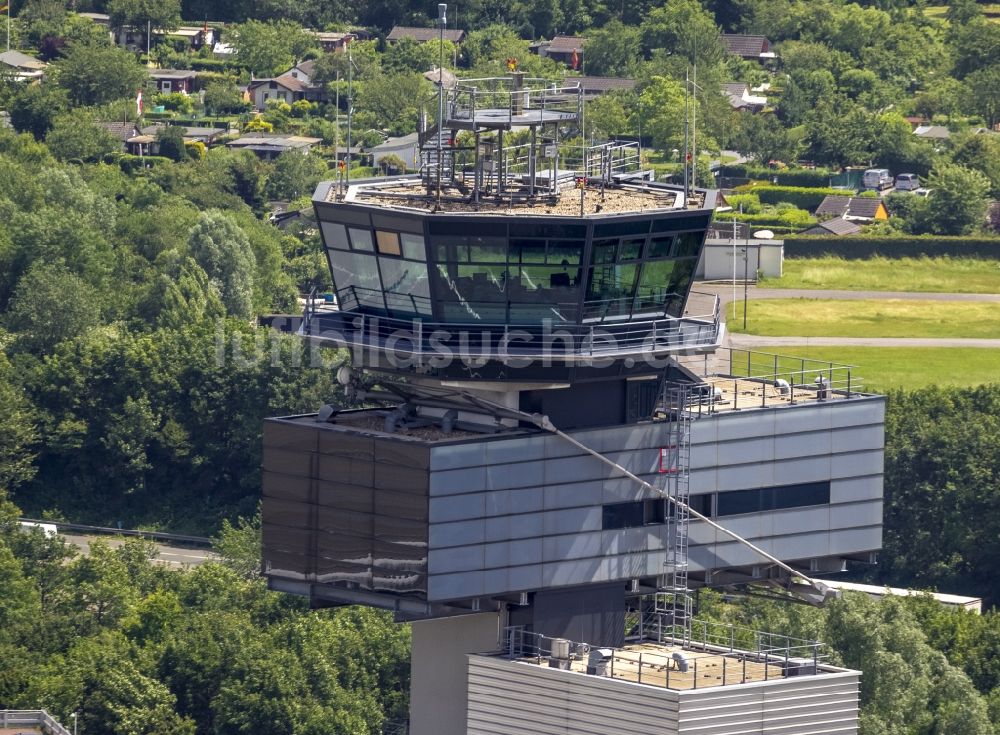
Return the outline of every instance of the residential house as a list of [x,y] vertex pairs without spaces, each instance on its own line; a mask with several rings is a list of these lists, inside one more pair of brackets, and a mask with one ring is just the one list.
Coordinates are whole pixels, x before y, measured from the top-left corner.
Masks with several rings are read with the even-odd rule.
[[394,43],[407,38],[420,43],[437,40],[441,37],[455,44],[459,44],[465,39],[466,31],[459,29],[446,29],[442,31],[436,28],[429,28],[398,26],[394,26],[386,38],[386,43]]
[[148,73],[155,84],[157,92],[165,94],[170,93],[178,93],[189,94],[193,92],[194,82],[197,72],[190,70],[150,69]]
[[843,218],[849,221],[865,222],[869,223],[878,220],[886,220],[890,217],[884,202],[878,197],[855,197],[835,195],[830,195],[825,197],[815,212],[817,217],[828,216],[832,218]]
[[284,101],[289,104],[302,99],[319,102],[326,101],[326,91],[323,85],[313,85],[312,80],[315,69],[315,62],[311,60],[302,62],[276,77],[272,78],[255,80],[247,88],[250,99],[256,109],[263,110],[268,100],[276,99]]
[[404,161],[407,170],[416,170],[420,166],[419,137],[418,132],[399,137],[390,138],[383,143],[370,148],[366,151],[371,155],[375,165],[378,166],[381,159],[388,156],[394,156]]
[[121,142],[122,150],[127,150],[127,142],[131,139],[141,135],[141,132],[135,124],[131,122],[109,122],[106,121],[95,123],[100,127],[105,129],[115,138]]
[[766,37],[758,35],[732,34],[721,34],[720,39],[725,51],[731,55],[738,56],[744,59],[761,61],[777,57],[770,49],[770,42]]
[[[130,138],[126,142],[126,150],[135,155],[156,155],[158,151],[157,137],[160,130],[167,126],[161,123],[143,127],[139,134]],[[182,126],[184,142],[201,142],[207,147],[216,143],[219,138],[227,134],[228,130],[220,128],[196,127]]]
[[346,48],[347,44],[355,39],[356,35],[351,32],[340,32],[312,31],[312,32],[323,51],[328,53],[339,52],[343,52]]
[[542,57],[551,58],[574,69],[584,69],[584,48],[588,41],[587,37],[557,35],[550,41],[543,41],[532,44],[529,48]]
[[743,82],[732,82],[722,84],[721,93],[728,98],[730,106],[736,110],[744,110],[752,112],[758,112],[766,107],[767,103],[767,97],[753,94],[748,84]]
[[200,49],[204,46],[214,47],[217,40],[217,31],[205,24],[201,27],[195,26],[182,26],[172,30],[154,29],[152,35],[163,37],[172,37],[185,39],[188,43],[191,49],[196,51]]
[[8,50],[0,54],[0,73],[5,72],[15,81],[28,81],[39,79],[43,76],[48,64],[36,58],[15,50]]
[[800,233],[804,235],[836,235],[843,236],[856,234],[861,231],[861,226],[855,222],[848,220],[843,217],[835,217],[835,218],[822,222]]
[[271,160],[283,153],[290,151],[297,151],[305,154],[314,146],[322,142],[322,138],[316,138],[292,135],[254,134],[246,134],[236,140],[227,143],[227,147],[252,151],[261,158],[265,160]]
[[576,86],[582,89],[584,97],[591,98],[615,90],[632,91],[636,85],[635,79],[624,78],[589,76],[571,76],[564,79],[564,84],[568,87]]
[[439,80],[445,89],[453,89],[457,86],[458,80],[457,76],[452,72],[447,69],[440,69],[436,66],[423,73],[424,78],[437,86]]
[[924,124],[920,124],[914,130],[914,135],[922,139],[938,141],[944,141],[950,139],[951,133],[947,126]]

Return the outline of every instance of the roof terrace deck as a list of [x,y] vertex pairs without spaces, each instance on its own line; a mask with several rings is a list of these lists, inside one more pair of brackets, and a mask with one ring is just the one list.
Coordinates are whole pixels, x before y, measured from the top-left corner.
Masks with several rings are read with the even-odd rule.
[[528,194],[525,177],[519,177],[512,183],[508,183],[505,196],[482,196],[477,200],[466,187],[447,185],[442,187],[440,201],[436,193],[428,194],[427,181],[417,178],[402,178],[365,181],[350,185],[344,192],[332,181],[322,200],[329,203],[365,204],[383,208],[400,208],[433,214],[522,215],[564,217],[642,213],[666,210],[702,209],[707,201],[705,192],[694,192],[686,205],[683,189],[659,185],[617,183],[606,186],[590,184],[583,190],[575,188],[573,175],[568,173],[566,181],[554,195],[540,189],[533,195]]
[[502,655],[513,661],[643,685],[680,691],[695,690],[784,679],[789,677],[814,676],[842,671],[824,663],[827,648],[821,643],[705,621],[695,621],[691,632],[677,631],[678,637],[672,637],[666,626],[660,626],[662,613],[647,613],[634,619],[638,623],[633,640],[620,647],[597,646],[539,635],[516,625],[506,628]]

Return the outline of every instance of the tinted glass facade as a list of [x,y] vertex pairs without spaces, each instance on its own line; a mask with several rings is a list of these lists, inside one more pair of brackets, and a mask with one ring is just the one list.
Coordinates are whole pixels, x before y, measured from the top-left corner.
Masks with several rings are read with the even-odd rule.
[[514,325],[615,323],[681,316],[702,247],[710,213],[611,217],[588,222],[542,218],[397,216],[384,223],[344,207],[318,207],[321,229],[339,303],[344,311],[360,311],[400,318],[421,318],[447,324]]

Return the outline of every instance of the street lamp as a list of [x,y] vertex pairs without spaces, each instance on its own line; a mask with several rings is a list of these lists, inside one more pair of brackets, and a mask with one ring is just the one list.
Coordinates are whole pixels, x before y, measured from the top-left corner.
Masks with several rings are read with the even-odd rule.
[[443,74],[443,32],[447,23],[447,3],[438,3],[439,54],[439,77],[438,84],[439,88],[437,138],[437,205],[440,209],[442,193],[441,191],[443,170],[443,155],[442,144],[444,97]]
[[77,735],[77,725],[78,715],[75,711],[70,715],[73,720],[73,735]]

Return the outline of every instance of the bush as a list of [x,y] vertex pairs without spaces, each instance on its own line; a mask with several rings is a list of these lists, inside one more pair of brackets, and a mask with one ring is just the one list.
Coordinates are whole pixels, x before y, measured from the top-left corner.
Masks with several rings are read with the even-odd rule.
[[200,71],[223,71],[229,68],[229,62],[224,60],[214,59],[190,58],[190,66],[193,70]]
[[130,175],[145,167],[148,168],[172,163],[171,159],[160,156],[138,156],[127,154],[121,156],[118,161],[119,165],[123,172]]
[[816,224],[817,220],[806,211],[799,209],[792,209],[780,212],[756,214],[745,214],[741,215],[737,212],[720,212],[715,215],[715,221],[733,221],[746,222],[757,227],[783,227],[793,229],[803,229]]
[[821,188],[807,188],[788,186],[754,186],[752,187],[741,187],[738,191],[755,194],[761,203],[775,205],[783,202],[790,203],[802,209],[813,211],[817,208],[826,196],[833,195],[845,195],[844,191],[825,187]]
[[726,200],[732,208],[734,212],[738,212],[742,209],[743,214],[748,214],[752,215],[761,213],[761,201],[755,193],[748,193],[744,194],[736,194],[726,196]]
[[925,256],[930,257],[973,257],[1000,260],[1000,237],[960,236],[956,237],[936,236],[872,237],[814,236],[791,236],[784,239],[785,256],[792,258],[818,257],[826,255],[833,255],[848,259],[866,259],[876,255],[888,258],[915,257]]
[[761,180],[773,182],[780,186],[805,187],[824,187],[829,185],[831,172],[825,169],[798,169],[776,170],[760,167],[749,166],[744,164],[722,165],[719,170],[719,176],[729,178],[743,178]]

